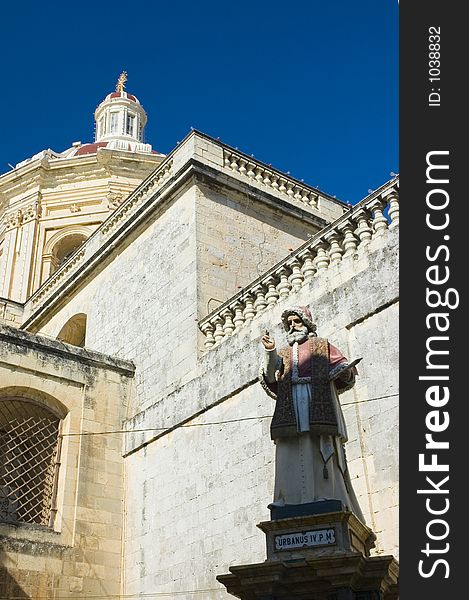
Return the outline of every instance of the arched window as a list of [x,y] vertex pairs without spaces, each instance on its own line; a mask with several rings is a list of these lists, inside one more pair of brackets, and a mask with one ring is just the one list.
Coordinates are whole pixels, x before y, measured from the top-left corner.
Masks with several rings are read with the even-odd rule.
[[81,347],[85,347],[86,331],[86,324],[87,318],[85,313],[79,313],[70,318],[60,331],[57,337],[57,339],[75,346]]
[[55,501],[60,453],[59,434],[61,417],[43,404],[29,399],[27,398],[0,398],[0,521],[14,523],[35,523],[52,527],[55,515]]
[[75,225],[71,225],[63,228],[55,232],[45,243],[42,252],[42,261],[41,284],[51,276],[89,237],[93,231],[93,227],[89,226]]
[[57,243],[53,250],[53,254],[56,260],[55,263],[57,265],[57,269],[68,260],[68,259],[81,245],[87,238],[85,235],[76,233],[65,237]]

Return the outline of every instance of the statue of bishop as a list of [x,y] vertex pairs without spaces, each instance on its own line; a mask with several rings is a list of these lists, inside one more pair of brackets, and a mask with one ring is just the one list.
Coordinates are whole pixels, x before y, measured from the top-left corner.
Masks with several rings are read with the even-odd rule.
[[265,363],[260,375],[260,382],[267,393],[277,401],[271,425],[271,437],[276,445],[276,462],[274,500],[270,507],[315,503],[325,500],[341,500],[344,509],[352,512],[365,524],[364,518],[353,490],[347,466],[344,444],[347,440],[346,426],[338,397],[340,393],[353,387],[357,373],[356,365],[360,359],[349,363],[342,353],[326,339],[317,337],[310,310],[306,307],[293,307],[282,312],[282,320],[289,345],[277,351],[275,340],[266,332],[261,341],[265,349]]

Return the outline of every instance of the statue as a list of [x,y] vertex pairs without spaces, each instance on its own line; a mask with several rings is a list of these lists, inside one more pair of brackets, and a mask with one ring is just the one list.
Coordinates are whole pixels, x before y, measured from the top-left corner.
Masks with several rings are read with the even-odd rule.
[[125,88],[125,84],[127,80],[127,72],[123,71],[120,75],[117,82],[116,87],[116,92],[121,93],[121,95]]
[[347,440],[346,426],[338,398],[338,394],[353,387],[357,371],[355,366],[361,358],[349,364],[341,352],[326,340],[316,336],[316,326],[307,307],[293,307],[282,312],[282,322],[287,333],[288,346],[277,351],[275,341],[266,331],[261,341],[265,349],[265,364],[260,375],[260,382],[267,393],[277,401],[271,425],[271,437],[276,445],[276,466],[274,500],[269,508],[320,502],[324,500],[339,500],[364,523],[364,519],[352,487],[347,467],[344,444]]

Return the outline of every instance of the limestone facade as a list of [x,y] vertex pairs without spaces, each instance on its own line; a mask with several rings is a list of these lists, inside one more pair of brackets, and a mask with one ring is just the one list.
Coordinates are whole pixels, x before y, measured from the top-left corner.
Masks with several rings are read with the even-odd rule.
[[[23,302],[48,279],[75,249],[88,238],[108,216],[163,159],[164,155],[152,151],[151,145],[141,143],[147,115],[135,97],[123,92],[108,95],[96,111],[96,135],[94,143],[86,144],[75,142],[72,147],[60,153],[47,149],[20,163],[9,172],[0,176],[0,297]],[[116,115],[116,130],[99,132],[104,116]],[[134,113],[135,124],[131,134],[124,129],[126,120]]]
[[[26,333],[14,328],[0,325],[0,403],[14,398],[26,402],[34,402],[54,410],[61,415],[61,435],[60,463],[54,505],[55,516],[49,527],[30,523],[16,523],[0,522],[0,596],[7,598],[50,598],[118,594],[121,588],[121,565],[123,534],[122,511],[124,484],[120,434],[92,435],[103,430],[117,431],[126,416],[134,373],[133,364],[59,342]],[[2,438],[2,461],[6,459]]]
[[[65,158],[51,175],[65,194],[56,197],[56,212],[71,220],[66,192],[90,199],[89,187],[102,185],[101,216],[95,218],[89,235],[44,282],[38,272],[44,273],[45,232],[31,239],[44,241],[30,245],[20,226],[14,225],[15,240],[4,237],[3,271],[11,274],[0,301],[0,317],[15,328],[6,328],[0,364],[0,398],[17,386],[36,398],[60,402],[70,431],[83,434],[67,440],[69,461],[60,465],[61,495],[69,500],[53,529],[28,525],[3,525],[10,576],[25,590],[29,571],[16,565],[29,563],[42,593],[29,586],[28,597],[85,597],[95,594],[164,594],[192,598],[192,590],[205,590],[203,598],[229,598],[216,577],[231,565],[264,560],[264,537],[255,525],[268,518],[267,505],[272,499],[274,447],[268,434],[273,405],[256,380],[262,354],[259,341],[265,329],[281,340],[280,313],[290,304],[309,305],[322,337],[328,337],[352,359],[362,356],[356,387],[340,396],[349,433],[347,452],[354,487],[369,526],[378,534],[375,554],[397,553],[398,476],[397,327],[398,299],[398,179],[388,182],[353,208],[199,132],[193,130],[167,157],[133,153],[134,173],[129,151],[102,147],[92,156]],[[112,155],[116,168],[127,169],[127,197],[111,210],[103,211],[104,194],[115,174],[102,164]],[[51,543],[50,536],[65,548],[60,563],[34,561],[30,543]],[[12,274],[11,245],[30,267],[28,285]],[[76,181],[73,169],[65,169],[67,160],[89,164],[89,179]],[[89,222],[68,221],[70,227],[91,226]],[[122,111],[132,105],[118,97]],[[35,220],[36,233],[42,228],[40,217]],[[13,215],[14,201],[3,214]],[[40,169],[31,163],[18,169]]]

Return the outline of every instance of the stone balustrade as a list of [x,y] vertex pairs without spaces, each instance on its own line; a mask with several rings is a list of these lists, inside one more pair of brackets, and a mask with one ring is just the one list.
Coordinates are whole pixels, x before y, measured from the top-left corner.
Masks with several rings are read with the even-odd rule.
[[234,171],[252,181],[254,181],[276,190],[290,199],[293,199],[315,209],[319,209],[321,196],[318,191],[300,183],[293,179],[282,175],[278,172],[265,166],[254,160],[250,161],[246,156],[224,148],[223,153],[224,164],[225,168]]
[[135,191],[131,193],[125,201],[117,208],[101,226],[99,230],[102,236],[104,236],[115,229],[122,220],[129,217],[134,212],[135,212],[148,196],[158,190],[169,179],[172,174],[172,158],[161,163],[154,173],[147,178]]
[[238,331],[268,307],[296,292],[305,284],[312,281],[333,266],[345,259],[357,257],[359,249],[365,246],[373,239],[386,233],[388,229],[396,227],[399,221],[399,181],[396,177],[368,196],[331,224],[316,234],[284,259],[200,321],[199,327],[205,336],[204,348],[209,350]]
[[85,256],[85,249],[82,245],[50,278],[46,280],[45,284],[39,288],[39,289],[31,298],[32,305],[35,305],[43,300],[52,293],[61,282],[73,272],[79,268]]

